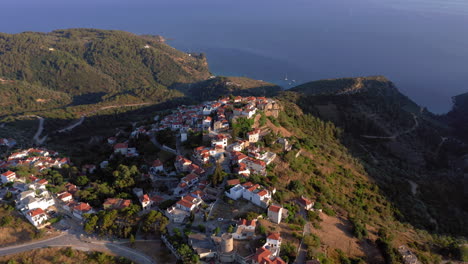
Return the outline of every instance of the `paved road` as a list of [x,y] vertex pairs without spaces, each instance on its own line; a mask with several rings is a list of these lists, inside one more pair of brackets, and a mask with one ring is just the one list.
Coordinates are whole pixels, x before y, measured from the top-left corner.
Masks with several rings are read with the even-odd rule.
[[176,152],[178,151],[174,151],[169,149],[164,148],[157,140],[153,132],[150,136],[150,140],[156,147],[160,149],[171,153],[175,155],[180,155]]
[[124,243],[126,242],[114,242],[103,240],[102,241],[97,239],[84,237],[80,234],[73,231],[65,232],[58,236],[48,239],[40,241],[14,246],[4,248],[0,248],[0,256],[19,253],[35,249],[49,247],[71,247],[79,250],[88,251],[101,251],[114,253],[114,254],[125,257],[137,263],[144,264],[155,264],[156,262],[149,257],[142,253],[133,249],[118,244]]
[[99,111],[109,109],[126,107],[141,106],[145,105],[149,105],[151,103],[136,103],[138,104],[133,104],[115,105],[107,106],[99,108],[93,111],[86,114],[82,115],[78,121],[64,128],[57,131],[58,133],[62,133],[64,132],[73,130],[76,127],[82,124],[87,116],[91,114],[93,114]]
[[39,119],[39,124],[38,129],[33,138],[34,142],[38,145],[42,145],[45,141],[47,138],[47,136],[40,138],[41,133],[42,134],[44,127],[44,118],[43,118],[39,116],[33,116]]
[[[301,240],[297,254],[297,256],[294,263],[297,264],[302,264],[306,262],[307,258],[307,247],[303,242],[302,240]],[[303,233],[303,237],[306,235],[311,233],[312,227],[311,223],[308,221],[307,221],[304,227]],[[305,212],[301,212],[301,213],[304,217],[304,219],[307,219],[306,216]]]

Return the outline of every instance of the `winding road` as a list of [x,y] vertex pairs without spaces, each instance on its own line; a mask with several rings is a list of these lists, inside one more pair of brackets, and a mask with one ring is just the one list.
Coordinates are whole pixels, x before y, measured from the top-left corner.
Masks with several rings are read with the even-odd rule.
[[71,247],[78,250],[87,251],[97,251],[110,252],[116,255],[125,257],[137,263],[144,264],[156,264],[156,262],[146,255],[131,248],[126,247],[118,244],[126,243],[124,242],[114,242],[103,240],[99,240],[92,238],[83,238],[81,234],[77,233],[73,233],[73,231],[69,231],[55,237],[35,242],[14,246],[4,248],[0,248],[0,256],[2,256],[19,253],[36,249],[50,247]]
[[82,115],[78,121],[64,128],[57,131],[58,133],[62,133],[64,132],[73,130],[76,127],[82,124],[87,116],[103,110],[111,109],[115,108],[128,107],[139,106],[148,105],[152,103],[136,103],[138,104],[133,104],[115,105],[107,106],[99,108],[86,114]]
[[410,133],[417,129],[419,127],[419,123],[416,115],[412,113],[415,124],[409,129],[405,131],[398,133],[393,134],[395,135],[389,136],[374,136],[366,135],[362,135],[360,136],[364,138],[375,139],[387,139],[394,140],[398,137],[402,136],[402,135]]
[[34,136],[33,138],[34,142],[38,145],[42,145],[45,141],[47,139],[47,135],[41,138],[40,137],[44,129],[44,118],[43,118],[39,116],[33,116],[39,119],[39,123],[37,131]]

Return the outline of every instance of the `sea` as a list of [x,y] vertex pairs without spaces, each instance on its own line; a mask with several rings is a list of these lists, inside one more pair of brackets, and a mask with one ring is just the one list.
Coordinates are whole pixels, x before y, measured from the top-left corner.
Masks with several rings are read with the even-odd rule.
[[287,89],[305,82],[321,79],[377,75],[384,75],[395,83],[399,90],[421,105],[438,114],[450,111],[452,104],[452,97],[468,91],[468,1],[464,0],[86,0],[74,1],[52,0],[2,0],[0,8],[0,31],[7,33],[34,31],[48,32],[56,29],[73,28],[93,28],[125,30],[138,34],[156,34],[166,37],[170,45],[187,52],[203,52],[207,55],[211,71],[216,75],[244,76],[276,83]]

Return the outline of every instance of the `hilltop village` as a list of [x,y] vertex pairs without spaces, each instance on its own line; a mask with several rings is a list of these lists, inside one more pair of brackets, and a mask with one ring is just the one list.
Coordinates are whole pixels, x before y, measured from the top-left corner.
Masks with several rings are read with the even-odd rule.
[[[0,163],[2,187],[0,193],[2,201],[12,206],[39,230],[54,228],[65,232],[72,227],[81,235],[115,239],[155,236],[160,237],[174,257],[182,262],[237,263],[292,263],[293,258],[309,259],[305,245],[319,238],[311,234],[305,219],[317,219],[322,207],[309,198],[299,195],[284,205],[275,200],[276,189],[273,183],[266,187],[261,183],[270,176],[278,157],[292,150],[291,138],[287,138],[265,126],[266,122],[274,122],[282,109],[278,102],[270,98],[230,96],[196,105],[184,106],[158,113],[151,121],[143,124],[134,124],[131,130],[110,135],[102,144],[106,158],[78,164],[54,151],[43,148],[35,148],[11,151]],[[148,148],[157,150],[149,153]]]

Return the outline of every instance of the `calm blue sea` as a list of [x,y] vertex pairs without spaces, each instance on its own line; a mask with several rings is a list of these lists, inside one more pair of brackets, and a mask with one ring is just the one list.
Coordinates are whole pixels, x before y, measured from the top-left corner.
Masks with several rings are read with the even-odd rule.
[[400,90],[422,105],[437,113],[449,111],[451,104],[451,96],[468,91],[468,1],[464,0],[242,0],[90,0],[73,1],[52,0],[15,0],[2,2],[0,20],[0,31],[10,33],[26,31],[49,31],[62,28],[87,27],[124,30],[142,34],[160,34],[171,39],[169,43],[177,48],[192,52],[201,51],[207,53],[211,69],[216,74],[245,76],[275,82],[290,88],[295,84],[318,79],[370,75],[385,75],[396,83]]

